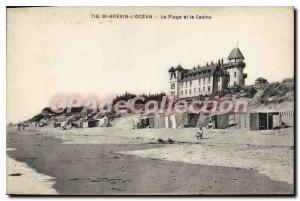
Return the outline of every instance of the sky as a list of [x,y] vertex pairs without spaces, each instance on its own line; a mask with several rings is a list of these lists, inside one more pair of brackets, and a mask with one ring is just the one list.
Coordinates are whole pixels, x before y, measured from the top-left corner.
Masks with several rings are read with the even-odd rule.
[[[7,122],[17,122],[27,119],[40,112],[42,108],[50,105],[54,97],[58,95],[88,97],[97,97],[99,101],[127,91],[134,93],[144,93],[167,92],[168,86],[168,69],[179,64],[185,68],[190,68],[223,58],[226,60],[231,50],[238,45],[245,58],[246,65],[244,72],[248,74],[246,85],[253,84],[255,79],[260,76],[266,78],[269,82],[277,81],[294,76],[293,8],[289,7],[265,7],[259,8],[242,7],[238,8],[226,7],[220,7],[210,8],[206,7],[160,8],[127,8],[104,8],[94,7],[66,8],[21,8],[17,9],[9,8],[7,12]],[[90,17],[92,13],[101,14],[151,14],[156,17],[152,19],[94,19]],[[171,19],[161,20],[160,15],[210,15],[213,19],[199,20],[177,20]]]

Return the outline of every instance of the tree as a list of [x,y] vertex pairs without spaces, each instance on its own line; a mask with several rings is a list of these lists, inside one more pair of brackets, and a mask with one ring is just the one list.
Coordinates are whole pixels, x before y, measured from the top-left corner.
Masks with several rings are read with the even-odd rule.
[[255,81],[255,85],[263,85],[268,84],[268,82],[265,78],[261,77],[258,77]]

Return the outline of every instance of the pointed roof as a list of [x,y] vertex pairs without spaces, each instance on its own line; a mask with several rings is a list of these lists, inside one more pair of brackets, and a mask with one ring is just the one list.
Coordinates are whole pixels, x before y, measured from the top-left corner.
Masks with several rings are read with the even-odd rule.
[[173,66],[167,71],[172,72],[176,71],[175,70]]
[[231,59],[244,59],[244,57],[239,48],[237,47],[233,49],[230,53],[228,57],[229,61]]
[[183,68],[180,64],[174,69],[177,70],[183,70]]

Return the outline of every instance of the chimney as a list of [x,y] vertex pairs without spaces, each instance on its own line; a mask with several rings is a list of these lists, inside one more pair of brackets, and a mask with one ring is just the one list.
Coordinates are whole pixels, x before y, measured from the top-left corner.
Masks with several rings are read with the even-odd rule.
[[211,65],[213,66],[213,61],[211,61]]
[[220,59],[218,59],[218,64],[220,67],[221,62],[220,64]]
[[222,57],[221,62],[222,66],[224,62],[223,58]]

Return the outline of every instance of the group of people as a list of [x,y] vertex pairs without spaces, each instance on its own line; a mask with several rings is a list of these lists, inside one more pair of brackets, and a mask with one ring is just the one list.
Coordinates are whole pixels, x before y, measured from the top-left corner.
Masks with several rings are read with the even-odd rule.
[[22,127],[22,130],[26,130],[25,129],[25,124],[20,124],[16,125],[18,126],[18,131],[20,131]]

